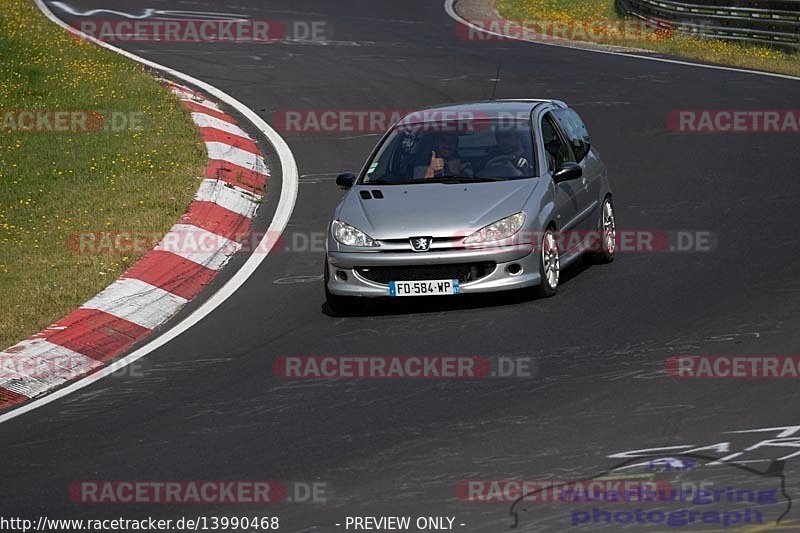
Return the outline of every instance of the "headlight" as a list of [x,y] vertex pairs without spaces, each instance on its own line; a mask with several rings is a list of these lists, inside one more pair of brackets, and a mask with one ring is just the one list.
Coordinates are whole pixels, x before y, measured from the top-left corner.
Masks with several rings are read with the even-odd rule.
[[333,234],[335,238],[339,243],[347,246],[370,247],[378,247],[380,244],[362,231],[346,223],[337,220],[332,223]]
[[463,240],[464,244],[478,244],[489,243],[504,240],[514,235],[522,228],[526,218],[524,213],[520,212],[493,223],[475,232]]

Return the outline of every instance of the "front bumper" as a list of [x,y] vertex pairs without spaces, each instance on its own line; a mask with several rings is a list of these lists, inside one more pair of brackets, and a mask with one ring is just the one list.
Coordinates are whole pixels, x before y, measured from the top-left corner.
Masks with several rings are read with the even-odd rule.
[[[486,249],[468,249],[424,252],[328,252],[326,264],[328,271],[328,280],[327,287],[330,293],[337,295],[375,298],[389,296],[389,284],[378,283],[365,278],[355,270],[360,267],[405,267],[490,262],[496,263],[496,267],[487,275],[474,281],[459,283],[462,294],[491,292],[517,289],[537,285],[540,281],[538,254],[534,253],[534,245],[516,245]],[[513,265],[521,268],[518,273],[512,274],[507,270]],[[342,280],[337,277],[337,271],[343,271],[346,275],[347,280]]]

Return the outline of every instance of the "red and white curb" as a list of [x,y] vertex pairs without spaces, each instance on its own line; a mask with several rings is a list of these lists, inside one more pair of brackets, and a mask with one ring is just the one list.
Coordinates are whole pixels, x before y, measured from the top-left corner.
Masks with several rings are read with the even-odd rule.
[[156,247],[125,272],[119,279],[72,313],[30,338],[0,353],[0,410],[32,399],[101,368],[170,319],[188,302],[197,296],[241,247],[265,192],[269,171],[265,158],[253,139],[216,103],[200,93],[164,80],[165,85],[180,98],[199,127],[207,149],[209,160],[204,179],[187,211]]

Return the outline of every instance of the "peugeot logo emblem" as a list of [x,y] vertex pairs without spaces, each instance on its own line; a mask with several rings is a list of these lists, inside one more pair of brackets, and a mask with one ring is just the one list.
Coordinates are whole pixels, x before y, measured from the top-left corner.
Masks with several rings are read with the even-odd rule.
[[432,237],[413,237],[409,239],[413,250],[419,252],[428,251],[432,242]]

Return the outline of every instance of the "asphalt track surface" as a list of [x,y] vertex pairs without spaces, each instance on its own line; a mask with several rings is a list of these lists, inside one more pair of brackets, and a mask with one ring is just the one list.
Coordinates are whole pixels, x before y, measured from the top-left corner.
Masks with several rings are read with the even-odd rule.
[[[734,450],[775,434],[731,435],[725,432],[799,424],[797,385],[791,380],[678,381],[663,374],[666,357],[681,354],[795,354],[800,343],[800,262],[796,209],[800,201],[800,152],[796,134],[686,135],[666,129],[666,114],[675,109],[787,109],[796,107],[799,82],[515,42],[463,42],[439,1],[239,0],[224,6],[211,0],[108,2],[83,0],[71,2],[78,9],[109,7],[133,12],[146,7],[239,13],[254,19],[326,20],[334,32],[330,44],[217,44],[135,43],[123,48],[204,80],[238,98],[270,122],[275,112],[288,109],[404,109],[490,97],[499,59],[503,62],[496,97],[551,97],[566,100],[581,113],[609,170],[620,228],[713,231],[719,244],[712,252],[623,254],[611,265],[572,268],[555,298],[532,301],[517,295],[371,306],[363,316],[337,318],[326,311],[320,278],[323,255],[318,250],[277,253],[269,257],[240,291],[201,323],[147,357],[145,376],[114,376],[0,426],[3,448],[0,515],[83,518],[201,515],[277,515],[285,531],[335,531],[347,515],[450,515],[467,531],[500,531],[508,529],[508,505],[466,504],[455,499],[456,482],[466,479],[569,479],[592,475],[615,463],[607,455],[633,449],[732,441]],[[66,494],[71,482],[88,479],[111,480],[265,479],[323,481],[334,489],[326,505],[285,504],[271,507],[75,505]],[[285,355],[465,355],[530,356],[538,360],[538,376],[529,379],[469,381],[278,381],[271,362]],[[332,179],[340,171],[359,169],[378,137],[344,133],[285,135],[301,169],[300,194],[286,234],[323,232],[340,195]],[[561,530],[570,527],[564,509],[554,508],[522,522],[524,530]],[[792,451],[780,447],[759,449],[761,458],[776,458]],[[789,486],[797,469],[790,459],[785,470]]]

